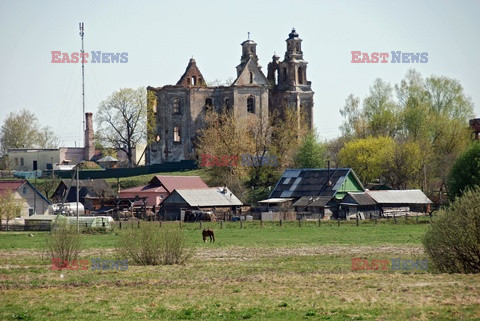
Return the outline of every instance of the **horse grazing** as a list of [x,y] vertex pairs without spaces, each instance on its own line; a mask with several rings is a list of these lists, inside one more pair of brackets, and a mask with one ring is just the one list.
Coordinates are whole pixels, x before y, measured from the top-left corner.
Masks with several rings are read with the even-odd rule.
[[205,229],[202,231],[203,241],[206,242],[208,236],[210,238],[210,242],[215,242],[215,240],[214,231],[211,229]]

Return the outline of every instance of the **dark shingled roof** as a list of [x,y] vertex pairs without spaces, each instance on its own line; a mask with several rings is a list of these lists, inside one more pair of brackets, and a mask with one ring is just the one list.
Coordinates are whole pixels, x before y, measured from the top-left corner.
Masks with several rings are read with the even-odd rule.
[[[349,168],[333,168],[328,171],[328,169],[287,169],[277,183],[269,198],[299,198],[303,196],[328,196],[333,197],[341,186],[349,174],[351,173],[356,177],[352,170]],[[361,187],[361,182],[357,179],[357,180]],[[329,180],[332,184],[327,184]]]
[[298,201],[293,204],[294,207],[325,207],[329,201],[334,197],[332,196],[302,196]]

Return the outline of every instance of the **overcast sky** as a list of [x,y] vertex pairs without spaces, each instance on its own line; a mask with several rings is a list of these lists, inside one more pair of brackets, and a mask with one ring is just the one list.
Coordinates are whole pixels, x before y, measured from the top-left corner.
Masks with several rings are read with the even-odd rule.
[[[141,1],[1,1],[0,6],[0,124],[12,112],[25,108],[34,112],[42,124],[51,126],[61,139],[62,146],[82,146],[81,64],[53,63],[51,51],[78,52],[81,46],[77,23],[85,22],[85,52],[94,51],[128,53],[128,63],[85,63],[86,111],[96,112],[98,105],[114,91],[124,87],[159,86],[176,83],[184,71],[189,59],[193,56],[207,81],[234,77],[241,54],[240,43],[246,40],[248,31],[257,45],[257,53],[265,75],[268,63],[275,51],[283,59],[288,34],[294,26],[303,40],[304,59],[308,62],[307,76],[315,93],[314,123],[321,137],[326,140],[338,136],[342,120],[339,111],[350,92],[364,99],[375,78],[380,77],[393,85],[401,80],[409,68],[416,68],[423,76],[442,75],[459,80],[475,105],[475,114],[480,115],[480,1],[248,1]],[[352,64],[351,51],[384,52],[398,51],[428,54],[428,63]]]

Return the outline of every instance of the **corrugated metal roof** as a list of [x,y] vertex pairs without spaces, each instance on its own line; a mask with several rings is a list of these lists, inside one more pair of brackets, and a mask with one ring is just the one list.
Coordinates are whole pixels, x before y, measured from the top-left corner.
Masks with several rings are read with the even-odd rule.
[[146,185],[144,186],[140,186],[122,190],[120,191],[120,195],[125,192],[132,193],[132,192],[147,193],[167,193],[167,190],[162,186],[156,186]]
[[[355,193],[349,192],[345,198],[343,199],[350,197],[354,200],[356,204],[365,206],[374,205],[376,204],[375,200],[372,198],[366,193]],[[345,203],[344,203],[342,200],[342,204],[347,204]]]
[[367,191],[366,193],[375,201],[380,204],[427,204],[433,202],[420,190],[380,190],[376,191]]
[[150,182],[151,185],[155,179],[159,181],[166,189],[170,194],[173,190],[184,189],[204,189],[209,188],[207,184],[198,176],[164,176],[156,175]]
[[272,203],[282,203],[294,200],[293,198],[270,198],[272,199],[268,199],[257,202],[260,203],[269,204]]
[[4,181],[0,181],[0,195],[4,194],[7,191],[11,191],[13,192],[19,189],[26,181],[27,180],[2,180]]
[[213,187],[215,188],[201,189],[176,189],[175,191],[191,206],[197,206],[201,207],[212,206],[240,206],[244,204],[227,188],[224,194],[224,187]]

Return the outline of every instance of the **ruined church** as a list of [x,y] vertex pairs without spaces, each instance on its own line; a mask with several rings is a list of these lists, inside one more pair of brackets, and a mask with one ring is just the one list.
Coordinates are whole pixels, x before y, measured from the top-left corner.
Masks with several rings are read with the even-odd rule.
[[148,121],[150,128],[148,139],[150,143],[147,152],[147,163],[156,164],[195,158],[195,142],[198,131],[203,125],[203,120],[207,111],[212,110],[219,112],[225,109],[230,110],[234,116],[240,118],[252,114],[267,120],[270,114],[276,110],[280,111],[284,108],[294,108],[299,114],[304,113],[307,117],[307,123],[302,125],[312,128],[313,124],[313,92],[311,88],[311,82],[307,80],[307,62],[303,59],[302,42],[294,28],[286,40],[287,47],[283,61],[278,56],[274,55],[267,69],[267,76],[262,72],[256,52],[256,43],[249,39],[242,43],[242,54],[240,63],[236,68],[237,76],[234,82],[229,86],[208,86],[194,59],[190,59],[185,72],[175,85],[168,85],[161,87],[147,87],[147,99],[149,108]]

